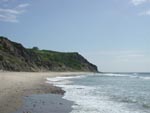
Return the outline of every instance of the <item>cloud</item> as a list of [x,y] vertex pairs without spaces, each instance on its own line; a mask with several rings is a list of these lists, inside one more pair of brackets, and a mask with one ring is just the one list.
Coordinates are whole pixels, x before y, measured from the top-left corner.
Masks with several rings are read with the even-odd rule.
[[139,12],[139,16],[144,16],[142,15],[149,16],[150,16],[150,9],[145,11],[144,11],[140,13]]
[[0,13],[9,14],[7,13],[14,14],[19,14],[19,11],[11,9],[1,9],[0,7]]
[[3,2],[13,2],[17,0],[15,0],[0,0]]
[[131,3],[136,6],[149,2],[150,2],[150,0],[131,0]]
[[15,0],[0,0],[0,4],[11,3],[17,1]]
[[[20,17],[18,16],[22,14],[26,11],[26,7],[27,7],[30,5],[26,3],[24,4],[20,4],[18,5],[14,8],[0,8],[0,21],[7,22],[19,22],[18,17]],[[8,1],[10,0],[6,0],[4,1]]]
[[0,21],[10,22],[14,22],[12,23],[17,22],[18,22],[17,17],[14,15],[10,14],[2,15],[0,13]]
[[29,6],[29,4],[27,3],[23,3],[25,4],[20,4],[16,7],[21,8],[25,8]]
[[[130,0],[130,1],[133,5],[137,7],[137,6],[142,5],[143,9],[145,7],[143,6],[149,3],[150,3],[150,0]],[[150,16],[150,8],[149,10],[142,11],[136,15],[140,16],[145,16],[143,15],[148,16]]]

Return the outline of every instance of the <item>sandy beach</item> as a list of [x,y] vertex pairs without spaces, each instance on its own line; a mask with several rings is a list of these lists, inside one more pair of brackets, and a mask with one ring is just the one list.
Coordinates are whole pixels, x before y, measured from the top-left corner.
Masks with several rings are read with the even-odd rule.
[[0,72],[0,113],[13,113],[16,111],[22,106],[22,102],[24,97],[27,97],[33,94],[47,94],[51,93],[54,94],[58,94],[63,95],[64,93],[64,91],[59,88],[49,84],[45,83],[47,77],[64,76],[71,75],[75,75],[84,74],[81,72]]

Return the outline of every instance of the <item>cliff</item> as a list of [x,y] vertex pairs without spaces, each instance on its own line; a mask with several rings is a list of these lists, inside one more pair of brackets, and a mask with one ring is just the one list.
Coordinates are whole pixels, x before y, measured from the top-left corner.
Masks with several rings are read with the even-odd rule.
[[54,71],[83,71],[96,72],[98,71],[96,66],[88,62],[84,57],[77,53],[76,52],[70,53],[59,52],[46,50],[38,50],[38,48],[27,49],[20,44],[15,42],[13,42],[8,39],[4,37],[0,37],[0,70],[13,71]]

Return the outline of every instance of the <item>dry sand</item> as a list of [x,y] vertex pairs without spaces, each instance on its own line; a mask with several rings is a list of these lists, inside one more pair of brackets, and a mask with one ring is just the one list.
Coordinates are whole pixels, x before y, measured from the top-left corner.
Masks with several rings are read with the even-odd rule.
[[52,93],[63,94],[64,92],[64,91],[57,87],[53,86],[49,84],[46,84],[45,81],[47,77],[64,76],[71,75],[75,75],[84,74],[81,72],[0,72],[0,113],[12,113],[18,109],[22,104],[22,97],[31,95],[32,94],[39,94]]

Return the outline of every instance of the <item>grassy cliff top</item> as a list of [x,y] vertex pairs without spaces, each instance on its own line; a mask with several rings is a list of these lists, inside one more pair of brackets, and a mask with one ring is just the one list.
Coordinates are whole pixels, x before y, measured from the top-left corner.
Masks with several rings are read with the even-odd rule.
[[3,37],[0,37],[0,69],[4,70],[15,71],[85,71],[96,72],[98,71],[96,66],[95,65],[91,63],[78,53],[76,52],[61,52],[46,50],[39,50],[38,47],[28,48],[23,47],[21,44],[11,41],[7,38]]

